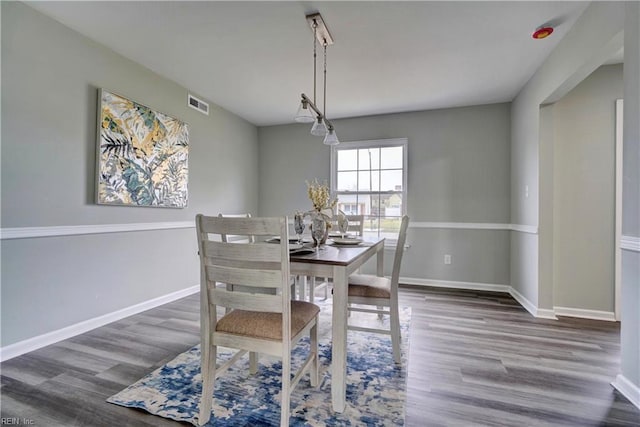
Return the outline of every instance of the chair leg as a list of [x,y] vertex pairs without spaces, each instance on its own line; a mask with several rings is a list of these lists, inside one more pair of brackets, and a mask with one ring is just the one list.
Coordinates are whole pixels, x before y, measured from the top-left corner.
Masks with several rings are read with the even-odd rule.
[[324,293],[324,300],[325,302],[328,298],[328,292],[329,282],[329,278],[325,278]]
[[215,376],[217,353],[217,347],[215,346],[208,347],[201,349],[201,365],[202,391],[198,421],[198,425],[204,425],[209,421],[211,414],[213,396],[215,385]]
[[250,366],[249,371],[251,375],[255,374],[257,373],[258,357],[258,353],[256,352],[250,352],[249,356],[250,362]]
[[317,387],[319,384],[319,352],[317,332],[318,323],[318,319],[316,317],[315,325],[311,328],[310,333],[310,351],[312,352],[313,356],[311,367],[310,378],[310,382],[312,387]]
[[299,300],[304,301],[306,301],[306,294],[307,280],[308,280],[307,276],[300,276],[300,283],[298,287],[299,293]]
[[399,312],[398,304],[393,304],[392,302],[390,309],[390,323],[392,344],[394,363],[401,363],[400,345],[400,341],[401,337],[400,333]]
[[289,427],[290,409],[291,379],[290,375],[291,369],[291,351],[283,353],[282,368],[282,379],[281,402],[281,418],[280,427]]
[[[382,320],[384,316],[383,313],[378,313],[378,319],[381,320]],[[385,308],[381,306],[377,306],[378,311],[379,310],[383,310]]]
[[312,276],[309,282],[309,302],[314,303],[315,290],[316,284],[316,277],[314,276]]

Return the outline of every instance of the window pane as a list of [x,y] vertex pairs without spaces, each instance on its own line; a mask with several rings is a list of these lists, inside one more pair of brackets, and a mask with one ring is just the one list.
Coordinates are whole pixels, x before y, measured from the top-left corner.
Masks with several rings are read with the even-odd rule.
[[361,201],[362,197],[357,194],[339,194],[338,197],[338,209],[342,210],[345,214],[350,215],[357,215],[362,213],[364,209],[363,203]]
[[337,150],[336,154],[337,156],[337,171],[352,170],[357,170],[357,154],[358,150],[353,150]]
[[380,173],[379,171],[360,171],[358,173],[359,177],[358,190],[361,191],[379,191]]
[[381,173],[381,191],[402,191],[403,177],[402,170],[382,170]]
[[359,160],[358,165],[360,170],[380,169],[380,152],[379,148],[373,148],[369,149],[359,149]]
[[381,216],[381,214],[384,215],[384,206],[382,205],[382,201],[380,197],[380,194],[375,194],[370,197],[371,203],[371,208],[369,214],[373,217],[377,218]]
[[397,147],[385,147],[381,148],[381,156],[382,160],[381,165],[381,169],[391,169],[395,168],[399,169],[403,168],[403,146]]
[[371,207],[371,197],[370,195],[366,195],[360,194],[358,197],[358,202],[359,206],[358,207],[359,211],[356,213],[361,214],[366,216],[370,215]]
[[385,218],[380,221],[380,237],[384,237],[388,239],[397,239],[401,223],[401,218],[393,217]]
[[337,172],[337,186],[336,191],[357,191],[357,172]]
[[388,217],[402,217],[403,208],[403,200],[402,193],[396,193],[392,194],[385,194],[381,195],[381,206],[384,208],[381,211],[381,216]]

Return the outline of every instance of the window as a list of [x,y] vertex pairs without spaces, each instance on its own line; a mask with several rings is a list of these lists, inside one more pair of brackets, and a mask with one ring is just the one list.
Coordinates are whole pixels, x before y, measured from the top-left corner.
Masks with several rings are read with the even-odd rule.
[[333,149],[331,166],[332,170],[331,190],[338,198],[338,208],[348,215],[356,215],[361,214],[365,216],[365,236],[385,237],[391,240],[396,239],[402,216],[406,213],[407,151],[407,139],[392,139],[341,143]]

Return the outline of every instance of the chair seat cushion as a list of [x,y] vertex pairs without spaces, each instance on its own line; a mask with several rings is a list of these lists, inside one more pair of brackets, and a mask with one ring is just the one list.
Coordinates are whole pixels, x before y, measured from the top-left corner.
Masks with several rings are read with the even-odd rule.
[[[278,341],[282,341],[282,314],[280,313],[247,311],[243,310],[234,310],[221,318],[216,325],[216,331],[245,336]],[[291,337],[295,336],[303,330],[318,314],[320,310],[319,307],[314,304],[302,301],[291,301]]]
[[351,296],[377,298],[385,298],[389,299],[391,295],[391,282],[388,278],[371,275],[355,274],[349,276],[348,296]]

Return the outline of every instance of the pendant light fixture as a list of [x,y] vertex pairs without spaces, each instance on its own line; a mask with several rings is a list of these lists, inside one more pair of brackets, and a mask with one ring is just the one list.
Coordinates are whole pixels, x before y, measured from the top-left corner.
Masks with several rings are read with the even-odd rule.
[[[313,38],[314,44],[313,48],[314,64],[313,80],[314,94],[313,100],[309,99],[303,92],[301,95],[301,101],[295,119],[296,122],[305,123],[313,123],[311,130],[311,134],[315,136],[324,136],[324,144],[329,145],[338,145],[339,141],[332,123],[326,117],[326,102],[327,98],[326,93],[327,57],[327,46],[333,44],[331,36],[320,14],[313,14],[305,16],[313,32]],[[323,110],[321,111],[316,105],[316,96],[317,44],[318,41],[322,44],[324,53],[323,82]]]

